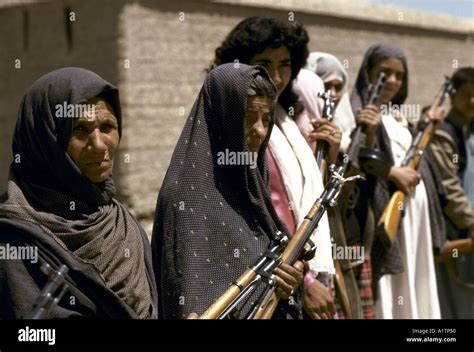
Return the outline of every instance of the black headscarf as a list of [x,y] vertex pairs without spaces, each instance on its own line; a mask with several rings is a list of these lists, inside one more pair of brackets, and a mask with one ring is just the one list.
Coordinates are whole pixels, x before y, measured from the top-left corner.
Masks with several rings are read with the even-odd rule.
[[267,136],[259,150],[257,167],[252,169],[249,165],[218,165],[218,153],[227,150],[234,152],[248,151],[244,137],[245,112],[247,104],[248,88],[256,76],[260,75],[270,82],[270,78],[263,68],[244,65],[224,64],[212,70],[207,77],[185,125],[176,147],[158,198],[154,224],[152,243],[156,275],[162,299],[160,312],[165,319],[182,318],[193,312],[201,314],[226,290],[231,283],[267,249],[276,231],[288,232],[274,211],[268,189],[268,171],[264,152],[274,123],[273,118]]
[[[402,86],[395,97],[391,100],[391,104],[403,104],[407,97],[408,91],[408,72],[406,56],[400,48],[391,44],[380,43],[372,46],[367,50],[357,77],[356,84],[351,95],[351,103],[354,113],[368,101],[369,77],[370,70],[379,62],[386,59],[397,58],[403,63],[405,71]],[[441,248],[445,240],[445,228],[439,198],[443,193],[439,175],[427,150],[424,155],[418,169],[423,179],[428,196],[431,229],[433,241],[433,246],[437,251]],[[398,233],[391,247],[386,248],[380,238],[382,228],[374,228],[375,234],[371,252],[374,289],[380,277],[386,274],[396,274],[404,271],[400,250],[399,237],[404,235],[400,226]],[[378,222],[396,187],[392,182],[380,177],[370,177],[368,182],[374,185],[373,192],[372,207],[376,224]],[[377,131],[376,147],[386,153],[393,163],[394,159],[391,148],[390,139],[382,122]]]
[[156,314],[152,309],[151,287],[155,286],[147,278],[143,252],[150,249],[144,241],[140,226],[127,210],[113,198],[115,191],[112,177],[101,183],[93,183],[84,176],[67,153],[67,146],[72,130],[72,117],[56,116],[56,106],[65,104],[82,104],[100,95],[111,105],[117,118],[119,134],[121,130],[121,114],[118,89],[93,72],[84,69],[71,67],[56,70],[44,75],[33,84],[23,98],[13,140],[13,161],[11,166],[6,201],[0,205],[0,216],[19,221],[30,221],[40,226],[47,236],[52,236],[64,249],[72,252],[85,262],[93,264],[102,275],[105,285],[114,292],[142,318],[150,317]]
[[[84,177],[70,157],[65,151],[72,131],[72,118],[64,117],[56,117],[56,106],[65,104],[84,104],[88,100],[101,94],[112,107],[118,123],[119,134],[121,134],[121,111],[118,90],[112,85],[93,72],[81,68],[69,67],[53,71],[43,76],[34,83],[25,95],[22,102],[13,140],[13,152],[14,160],[11,171],[23,190],[34,204],[56,213],[70,214],[70,201],[75,201],[76,210],[80,209],[82,213],[89,213],[94,211],[98,205],[109,204],[115,193],[114,183],[110,176],[104,183],[92,183]],[[63,204],[58,204],[58,198],[50,195],[51,190],[56,190],[71,198],[65,199]],[[54,205],[49,202],[50,198],[54,201]]]

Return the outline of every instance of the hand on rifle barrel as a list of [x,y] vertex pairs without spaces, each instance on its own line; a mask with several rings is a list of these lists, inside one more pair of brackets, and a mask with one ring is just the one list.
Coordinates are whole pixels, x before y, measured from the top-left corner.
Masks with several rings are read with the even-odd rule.
[[304,267],[303,262],[297,260],[293,266],[283,263],[272,272],[276,275],[276,283],[277,285],[276,294],[279,298],[283,299],[287,299],[292,296],[301,283],[303,279],[303,269]]
[[316,279],[310,286],[306,288],[305,292],[304,301],[303,307],[306,313],[313,319],[331,319],[336,313],[336,308],[331,294],[328,288]]
[[367,143],[366,141],[367,146],[372,147],[376,131],[381,122],[381,117],[379,108],[374,105],[368,105],[364,107],[357,110],[356,118],[357,124],[360,124],[366,126]]
[[423,118],[425,118],[433,121],[433,124],[436,129],[442,123],[444,115],[445,115],[445,109],[442,107],[436,107],[432,113],[430,113],[429,109],[423,114]]
[[314,129],[309,135],[308,138],[311,143],[319,140],[323,140],[329,143],[328,153],[327,156],[329,165],[336,163],[340,145],[342,137],[342,131],[338,125],[325,119],[315,119],[311,121],[311,123]]
[[390,181],[394,182],[398,189],[407,195],[408,195],[414,192],[416,187],[421,179],[421,175],[415,170],[411,168],[405,167],[398,167],[392,166],[389,173],[388,178]]

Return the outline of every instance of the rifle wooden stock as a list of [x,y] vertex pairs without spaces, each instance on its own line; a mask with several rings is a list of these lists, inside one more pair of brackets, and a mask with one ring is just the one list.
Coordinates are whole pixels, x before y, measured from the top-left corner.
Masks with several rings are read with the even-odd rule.
[[[454,253],[458,254],[456,256],[472,253],[474,252],[474,245],[473,240],[469,238],[470,239],[464,239],[449,241],[447,241],[442,250],[440,254],[435,256],[435,263],[444,263],[455,258]],[[453,252],[456,250],[458,252]]]
[[382,215],[378,224],[379,228],[382,228],[381,235],[381,239],[386,246],[390,246],[395,239],[402,216],[404,202],[405,200],[405,194],[401,191],[396,191],[392,196]]
[[241,288],[247,286],[257,274],[252,269],[247,269],[237,280],[237,281],[230,286],[225,292],[225,293],[216,300],[198,319],[216,319],[220,314],[232,301],[241,292]]
[[[406,196],[402,191],[399,190],[394,192],[381,217],[378,224],[379,228],[384,229],[381,233],[381,239],[386,246],[391,246],[396,236],[403,213],[403,209]],[[420,140],[416,147],[416,150],[409,160],[406,161],[403,166],[416,170],[420,162],[424,150],[427,146],[432,134],[434,130],[433,123],[429,123],[424,130]]]
[[[306,242],[307,233],[311,224],[311,220],[317,213],[321,205],[319,202],[315,202],[310,211],[292,237],[282,254],[282,262],[291,265],[298,260],[301,254],[303,247]],[[270,319],[273,315],[279,301],[279,299],[274,292],[272,297],[262,310],[261,308],[254,319]]]
[[[378,228],[383,230],[381,235],[381,239],[386,246],[391,246],[396,236],[403,211],[403,205],[406,197],[402,191],[396,191],[392,196],[381,217],[378,223]],[[418,132],[413,141],[401,166],[410,168],[416,170],[421,160],[423,154],[435,129],[433,120],[424,119],[422,126],[423,130]],[[440,90],[437,94],[434,101],[429,110],[429,114],[434,113],[435,109],[441,106],[451,90],[450,78],[447,78]]]
[[273,293],[268,303],[263,308],[259,309],[253,319],[256,320],[267,320],[271,319],[276,309],[279,302],[279,299],[275,293]]
[[[198,318],[201,319],[217,319],[223,311],[229,307],[233,301],[252,281],[256,277],[257,273],[249,267],[224,293]],[[302,223],[297,229],[282,254],[282,262],[292,265],[297,260],[298,260],[309,237],[308,232],[310,230],[311,220],[317,213],[321,205],[317,200]],[[265,306],[260,307],[253,319],[270,319],[274,313],[279,301],[279,299],[274,292]]]
[[267,284],[260,296],[250,310],[245,318],[252,319],[271,319],[278,304],[279,299],[275,293],[276,283],[272,278],[272,273],[282,262],[292,266],[299,259],[308,260],[313,257],[316,248],[310,239],[313,232],[317,229],[319,222],[327,209],[334,206],[341,189],[345,182],[351,181],[361,177],[357,176],[347,178],[343,177],[346,168],[346,164],[337,166],[330,165],[331,176],[320,197],[316,199],[308,213],[293,235],[290,240],[279,231],[275,235],[275,243],[265,254],[260,257],[255,265],[245,271],[243,275],[199,317],[201,319],[220,319],[225,317],[246,298],[250,298],[259,284],[263,282]]

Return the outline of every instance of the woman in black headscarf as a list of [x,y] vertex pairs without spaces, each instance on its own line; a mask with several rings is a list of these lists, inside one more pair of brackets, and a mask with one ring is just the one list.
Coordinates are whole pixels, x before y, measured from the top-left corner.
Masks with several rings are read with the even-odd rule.
[[[185,125],[174,152],[158,198],[152,240],[154,263],[160,295],[160,316],[166,319],[183,318],[194,312],[200,315],[250,266],[267,250],[277,231],[288,235],[287,229],[280,221],[274,210],[268,191],[268,174],[265,152],[273,124],[276,90],[264,69],[240,64],[225,64],[214,69],[208,75]],[[278,287],[277,294],[284,299],[294,293],[302,278],[303,265],[298,261],[293,267],[284,264],[275,271]],[[295,304],[284,312],[297,313],[298,299],[294,299]],[[247,303],[236,317],[242,317],[249,311]],[[254,294],[249,301],[256,299]]]
[[[403,116],[403,105],[408,93],[408,68],[405,54],[399,47],[389,44],[376,44],[369,48],[364,57],[351,98],[352,107],[360,124],[363,120],[368,126],[368,140],[373,140],[373,144],[387,154],[393,165],[390,169],[386,178],[369,176],[367,189],[374,190],[363,194],[369,196],[374,215],[374,219],[377,223],[393,192],[399,189],[407,195],[404,205],[404,214],[395,241],[389,249],[384,246],[380,236],[375,230],[371,254],[373,277],[373,286],[377,291],[376,314],[377,318],[439,318],[439,305],[434,268],[433,249],[439,250],[446,239],[439,198],[442,188],[437,171],[430,160],[429,152],[424,154],[418,170],[402,167],[401,164],[412,142],[410,119],[414,119],[418,116]],[[375,82],[380,72],[384,72],[388,80],[379,97],[382,109],[367,105],[369,84]],[[439,119],[442,113],[442,109],[437,109],[436,113],[427,117],[433,119]]]
[[153,318],[157,316],[157,299],[156,286],[152,272],[150,248],[146,234],[134,218],[114,197],[115,191],[112,175],[113,157],[121,136],[121,112],[118,89],[91,71],[73,67],[59,69],[44,75],[33,84],[23,98],[13,140],[13,161],[11,165],[6,201],[0,204],[0,245],[37,248],[39,260],[0,260],[1,318],[19,318],[27,316],[32,310],[36,299],[48,279],[40,270],[40,262],[45,262],[55,270],[63,263],[70,269],[65,278],[68,289],[60,302],[49,314],[50,318],[88,317],[104,319],[111,318]]

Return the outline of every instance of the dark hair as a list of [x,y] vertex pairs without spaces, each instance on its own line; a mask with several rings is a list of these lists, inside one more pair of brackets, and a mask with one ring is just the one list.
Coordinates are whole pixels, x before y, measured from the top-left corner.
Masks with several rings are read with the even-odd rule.
[[243,20],[229,33],[224,41],[215,51],[215,59],[208,70],[225,63],[230,63],[236,60],[241,63],[248,64],[253,57],[268,48],[278,48],[281,46],[285,46],[291,54],[291,66],[292,72],[290,82],[280,96],[279,101],[284,108],[288,111],[292,105],[295,111],[295,115],[303,110],[302,105],[298,100],[297,95],[292,92],[292,83],[301,69],[306,63],[309,52],[307,45],[309,41],[309,37],[307,32],[302,25],[297,22],[286,23],[271,17],[254,16]]
[[474,68],[472,67],[465,67],[458,69],[453,75],[451,81],[452,79],[453,88],[456,89],[460,88],[463,85],[467,83],[474,83]]
[[255,76],[247,92],[248,96],[259,96],[263,97],[274,98],[276,95],[276,89],[272,83],[261,76],[257,75],[258,76]]
[[247,97],[253,97],[257,96],[271,99],[271,104],[270,108],[272,112],[272,116],[275,110],[276,104],[276,98],[277,92],[276,88],[272,82],[260,75],[256,75],[252,81],[247,91]]

